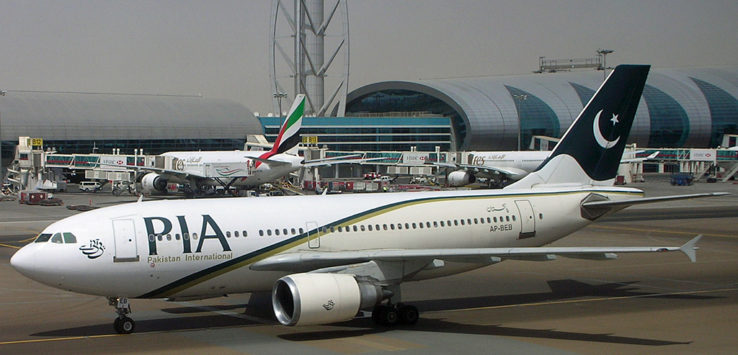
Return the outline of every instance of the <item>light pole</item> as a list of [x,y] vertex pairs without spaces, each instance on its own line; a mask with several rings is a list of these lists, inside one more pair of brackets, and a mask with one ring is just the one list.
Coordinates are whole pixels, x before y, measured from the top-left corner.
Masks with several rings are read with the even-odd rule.
[[605,80],[607,76],[607,70],[608,68],[606,64],[606,55],[614,52],[614,50],[604,49],[599,49],[598,48],[597,53],[603,57],[603,80]]
[[512,94],[515,103],[518,121],[517,148],[518,151],[521,151],[522,137],[522,124],[520,110],[519,106],[519,102],[527,100],[528,96],[527,94]]
[[282,98],[287,98],[287,93],[283,92],[278,92],[273,94],[274,98],[277,98],[278,102],[279,110],[278,117],[280,117],[282,116],[282,112],[281,103]]

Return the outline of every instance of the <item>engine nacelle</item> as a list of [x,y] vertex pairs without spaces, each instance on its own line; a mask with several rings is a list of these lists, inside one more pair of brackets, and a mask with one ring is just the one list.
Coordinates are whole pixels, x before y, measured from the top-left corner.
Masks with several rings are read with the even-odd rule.
[[473,174],[466,171],[454,171],[448,174],[447,181],[448,185],[457,187],[460,186],[464,186],[475,182],[476,178]]
[[160,175],[156,173],[148,173],[142,177],[141,182],[142,187],[145,192],[150,192],[155,190],[161,192],[166,192],[168,181]]
[[303,273],[289,275],[277,280],[273,288],[272,297],[274,314],[281,324],[290,326],[324,324],[350,320],[356,316],[359,310],[378,304],[383,298],[383,292],[380,286],[374,285],[368,282],[358,281],[353,275],[325,273],[318,273],[312,274]]

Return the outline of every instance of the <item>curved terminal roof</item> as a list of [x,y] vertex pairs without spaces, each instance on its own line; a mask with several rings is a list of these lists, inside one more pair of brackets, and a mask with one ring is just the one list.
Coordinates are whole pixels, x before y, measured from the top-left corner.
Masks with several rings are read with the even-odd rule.
[[[346,114],[396,112],[428,112],[445,115],[452,118],[459,149],[470,150],[485,150],[516,149],[519,128],[522,132],[522,147],[527,148],[533,135],[561,137],[603,81],[603,73],[593,71],[492,77],[407,81],[390,81],[371,84],[355,90],[348,95]],[[738,134],[738,67],[721,68],[651,69],[636,117],[630,140],[643,147],[713,147],[719,144],[723,133]]]
[[258,121],[250,110],[240,104],[225,100],[186,96],[108,94],[9,91],[0,97],[0,139],[4,141],[17,141],[18,136],[42,137],[46,140],[123,140],[128,139],[153,140],[194,138],[201,139],[244,139],[249,134],[259,134],[263,131]]

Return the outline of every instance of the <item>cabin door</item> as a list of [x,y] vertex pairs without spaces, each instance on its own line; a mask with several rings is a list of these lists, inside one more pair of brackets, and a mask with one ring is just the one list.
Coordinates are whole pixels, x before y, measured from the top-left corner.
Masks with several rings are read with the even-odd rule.
[[320,247],[320,231],[316,222],[306,222],[306,228],[308,235],[308,246],[312,249],[316,249]]
[[132,219],[120,219],[118,220],[113,220],[114,244],[115,251],[114,262],[125,262],[138,261],[139,257],[137,251],[136,240],[136,236],[134,222]]
[[530,201],[526,200],[516,200],[515,202],[518,209],[521,225],[521,230],[519,235],[519,239],[522,239],[534,237],[536,232],[535,229],[535,218],[533,209]]

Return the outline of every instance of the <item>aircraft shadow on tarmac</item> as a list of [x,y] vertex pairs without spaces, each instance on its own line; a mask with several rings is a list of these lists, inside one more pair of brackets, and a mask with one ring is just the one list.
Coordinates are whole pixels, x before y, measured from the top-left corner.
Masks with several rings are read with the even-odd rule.
[[[507,327],[500,325],[479,325],[450,322],[442,319],[430,319],[421,317],[420,321],[412,326],[376,327],[369,318],[364,318],[336,324],[350,329],[316,330],[316,327],[309,327],[303,332],[278,335],[284,340],[299,341],[336,339],[381,333],[396,329],[433,332],[570,340],[609,343],[658,346],[690,343],[684,342],[617,336],[606,334],[568,332],[549,329],[531,329]],[[483,307],[511,306],[570,299],[581,297],[630,298],[664,298],[688,300],[701,300],[721,298],[716,296],[681,294],[664,294],[640,291],[636,285],[637,281],[593,285],[574,280],[553,280],[548,282],[551,292],[420,301],[412,302],[422,311],[444,311]],[[261,323],[223,314],[179,317],[162,319],[136,320],[136,333],[182,331],[215,328],[240,327],[276,323],[273,318],[264,313],[263,297],[258,297],[258,307],[249,307],[245,304],[183,307],[166,308],[161,311],[171,314],[193,314],[208,311],[229,311],[239,309],[246,309],[245,314],[262,317],[265,321]],[[112,334],[114,331],[111,323],[55,330],[32,334],[32,336],[56,337],[75,336],[90,336]]]

